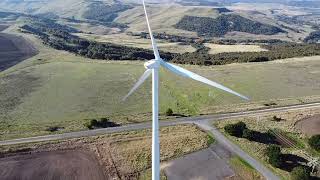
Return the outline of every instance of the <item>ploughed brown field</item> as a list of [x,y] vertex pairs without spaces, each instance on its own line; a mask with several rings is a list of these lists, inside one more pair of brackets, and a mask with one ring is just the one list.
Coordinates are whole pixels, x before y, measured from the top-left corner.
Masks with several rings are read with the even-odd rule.
[[[15,65],[20,62],[37,54],[38,52],[34,46],[28,41],[22,37],[21,36],[11,35],[13,34],[0,33],[0,71],[2,71],[10,67]],[[0,26],[0,32],[2,28],[3,30],[3,26]]]
[[318,115],[315,115],[302,119],[295,124],[295,127],[300,130],[300,131],[308,136],[311,136],[320,134],[320,114],[316,114]]
[[105,179],[103,170],[96,159],[94,154],[84,151],[80,151],[74,150],[72,151],[66,151],[44,152],[13,156],[2,158],[0,164],[0,179],[12,180],[16,179],[33,180],[55,179],[64,180],[103,180]]

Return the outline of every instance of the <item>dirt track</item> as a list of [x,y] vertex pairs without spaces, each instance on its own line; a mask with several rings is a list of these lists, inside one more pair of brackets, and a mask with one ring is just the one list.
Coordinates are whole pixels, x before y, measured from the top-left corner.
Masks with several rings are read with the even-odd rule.
[[20,155],[2,158],[0,162],[0,179],[13,180],[21,179],[26,180],[57,180],[55,179],[64,180],[105,180],[103,170],[100,166],[94,155],[88,152],[80,151],[56,151],[54,152],[44,152],[25,155]]
[[298,129],[300,129],[300,131],[308,136],[312,136],[315,135],[320,134],[320,114],[305,118],[299,121],[295,124],[295,127]]
[[33,47],[32,43],[23,38],[23,37],[10,34],[0,33],[0,71],[2,71],[6,69],[15,65],[20,62],[37,54],[38,52],[34,46]]

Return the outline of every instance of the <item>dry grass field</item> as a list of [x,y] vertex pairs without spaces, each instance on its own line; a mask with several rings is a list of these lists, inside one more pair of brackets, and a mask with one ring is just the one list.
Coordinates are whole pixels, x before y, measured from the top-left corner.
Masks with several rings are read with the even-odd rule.
[[267,51],[267,50],[262,48],[258,45],[224,45],[208,43],[205,43],[205,46],[209,48],[210,48],[209,54],[215,54],[222,53],[227,52],[225,53],[232,52],[256,52]]
[[[95,163],[94,159],[96,159],[103,172],[106,179],[139,179],[148,176],[144,173],[149,173],[149,169],[151,164],[151,130],[142,130],[140,131],[132,131],[117,133],[94,137],[82,138],[50,143],[34,144],[30,144],[7,147],[0,147],[1,156],[6,158],[0,158],[1,160],[0,167],[6,164],[8,157],[12,157],[20,156],[20,159],[23,158],[23,154],[28,154],[24,157],[32,156],[37,156],[38,158],[31,160],[23,160],[26,161],[35,161],[32,163],[36,164],[44,160],[39,156],[44,152],[48,152],[53,156],[57,155],[61,152],[68,152],[63,154],[60,153],[60,159],[63,159],[63,156],[70,157],[70,153],[84,152],[88,155],[93,156],[93,162],[88,162],[93,164]],[[160,129],[160,135],[161,161],[165,161],[208,147],[208,134],[200,130],[196,126],[190,125],[179,125],[177,126],[165,127]],[[51,171],[54,173],[54,162],[46,161],[42,169],[45,173],[47,167],[52,167]],[[23,171],[33,170],[32,164]],[[5,175],[10,179],[14,174],[9,173]],[[73,168],[68,168],[64,173],[68,173]],[[85,162],[85,156],[82,156],[83,162]],[[75,175],[82,172],[75,171]],[[11,153],[14,151],[20,151],[17,153]],[[83,163],[78,166],[85,166]],[[72,163],[69,163],[72,167]],[[13,169],[19,167],[13,167]]]
[[[291,154],[296,155],[308,160],[311,157],[316,157],[320,154],[310,149],[307,143],[307,134],[306,134],[295,126],[296,122],[307,117],[320,113],[320,108],[314,108],[312,109],[300,110],[284,112],[280,113],[267,113],[264,115],[245,118],[233,119],[216,122],[215,124],[220,130],[226,134],[228,138],[237,144],[243,149],[253,156],[260,160],[270,168],[285,179],[289,176],[289,172],[284,170],[272,167],[271,165],[267,163],[267,158],[264,153],[267,146],[266,144],[248,140],[243,138],[238,138],[228,135],[224,131],[224,126],[228,124],[232,124],[237,122],[242,121],[246,123],[248,128],[254,130],[261,132],[266,132],[270,129],[275,130],[282,132],[297,144],[293,147],[282,147],[282,153],[287,154]],[[278,122],[273,120],[273,116],[276,116],[282,120]]]
[[[82,38],[99,42],[108,42],[121,45],[132,47],[136,47],[141,48],[148,49],[152,50],[150,39],[146,39],[134,36],[131,36],[124,33],[105,35],[100,35],[88,34],[78,33],[74,35],[76,35]],[[172,43],[158,40],[157,43],[159,50],[167,52],[178,53],[193,52],[197,50],[190,45],[184,45],[177,43]]]
[[[209,7],[186,7],[178,5],[152,5],[147,7],[149,15],[150,21],[153,31],[158,32],[170,32],[169,34],[184,36],[195,37],[198,35],[194,32],[187,31],[175,29],[173,26],[179,22],[184,15],[195,16],[204,16],[215,17],[219,14],[217,11]],[[116,21],[117,22],[122,23],[129,24],[127,31],[135,32],[139,32],[146,31],[146,25],[143,12],[144,12],[142,6],[139,6],[132,9],[126,11],[120,14]]]

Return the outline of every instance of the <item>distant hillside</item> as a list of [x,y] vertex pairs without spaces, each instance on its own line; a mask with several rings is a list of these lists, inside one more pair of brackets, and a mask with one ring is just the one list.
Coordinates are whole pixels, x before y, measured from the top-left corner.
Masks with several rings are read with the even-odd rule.
[[207,17],[184,16],[175,26],[176,28],[185,30],[190,31],[197,32],[199,36],[220,37],[224,35],[229,32],[236,31],[249,33],[256,34],[273,35],[282,32],[286,32],[279,28],[274,26],[253,21],[238,15],[233,14],[231,15],[221,15],[215,19]]
[[320,42],[320,31],[317,31],[310,33],[310,35],[305,38],[304,41],[304,42],[311,43],[315,43]]
[[111,22],[116,18],[118,17],[118,13],[121,12],[125,11],[134,7],[129,5],[117,3],[113,4],[105,4],[105,3],[97,1],[91,4],[90,3],[88,10],[85,11],[83,15],[83,18],[105,22]]

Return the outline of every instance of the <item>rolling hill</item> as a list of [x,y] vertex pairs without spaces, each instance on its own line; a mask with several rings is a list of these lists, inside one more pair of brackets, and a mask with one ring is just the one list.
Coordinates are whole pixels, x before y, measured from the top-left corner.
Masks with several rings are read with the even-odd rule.
[[196,32],[200,36],[219,37],[224,35],[229,32],[236,31],[249,33],[254,34],[258,34],[271,35],[283,32],[286,32],[281,29],[277,27],[250,20],[239,15],[231,14],[229,15],[221,15],[215,19],[207,17],[184,16],[175,26],[176,28]]

